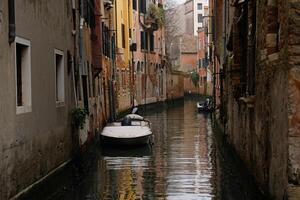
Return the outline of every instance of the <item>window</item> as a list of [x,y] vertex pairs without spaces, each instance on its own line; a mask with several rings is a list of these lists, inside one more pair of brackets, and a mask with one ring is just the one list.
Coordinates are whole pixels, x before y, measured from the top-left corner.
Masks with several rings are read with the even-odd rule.
[[202,14],[198,14],[198,23],[202,23],[203,21],[203,15]]
[[133,9],[136,10],[137,10],[137,0],[133,0]]
[[17,37],[16,36],[15,55],[15,59],[16,81],[16,96],[17,114],[28,112],[31,112],[32,99],[31,96],[31,54],[30,41]]
[[161,54],[162,53],[161,44],[161,40],[162,39],[158,38],[158,50]]
[[142,60],[140,68],[141,67],[140,69],[142,69],[139,71],[143,72],[144,70],[144,62]]
[[141,31],[141,49],[143,50],[147,50],[148,48],[148,36],[147,32]]
[[139,11],[140,13],[144,13],[145,15],[146,11],[146,0],[139,0]]
[[144,38],[145,40],[144,36],[144,32],[142,30],[140,33],[140,38],[141,42],[140,40],[141,44],[141,48],[142,50],[145,49],[145,42]]
[[63,52],[55,49],[54,51],[55,59],[55,86],[56,102],[57,106],[58,106],[62,105],[65,99],[64,79],[64,59]]
[[92,28],[96,27],[95,26],[95,19],[94,8],[95,10],[94,0],[86,0],[84,1],[83,2],[83,12],[82,16],[84,17],[86,23]]
[[139,60],[137,63],[137,70],[135,71],[140,72],[141,71],[140,64]]
[[111,55],[110,55],[112,48],[111,50],[111,45],[109,33],[109,29],[104,23],[103,21],[102,23],[102,39],[103,43],[102,48],[103,48],[102,52],[103,50],[103,55],[108,56],[106,57],[111,57]]
[[82,84],[83,94],[83,98],[84,108],[87,110],[85,111],[89,111],[89,107],[88,92],[88,79],[87,75],[83,75],[81,76],[82,80]]
[[154,37],[153,33],[151,34],[150,35],[150,51],[152,51],[153,53],[154,49]]
[[197,9],[200,10],[202,10],[202,3],[198,3],[197,5]]
[[122,47],[125,48],[125,42],[126,44],[125,39],[125,25],[123,24],[121,24],[122,40]]

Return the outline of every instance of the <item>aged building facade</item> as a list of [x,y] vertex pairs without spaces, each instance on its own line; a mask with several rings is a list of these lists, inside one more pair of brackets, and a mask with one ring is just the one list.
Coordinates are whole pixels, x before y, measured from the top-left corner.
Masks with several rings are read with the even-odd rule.
[[173,70],[183,72],[184,76],[185,76],[184,81],[184,93],[188,94],[195,93],[193,94],[199,93],[199,89],[198,84],[193,83],[191,76],[192,73],[196,73],[198,74],[198,49],[197,51],[198,45],[198,38],[195,36],[191,34],[184,34],[179,36],[178,36],[173,39],[171,44],[172,44],[170,49],[169,50],[169,61]]
[[[151,1],[142,0],[138,1],[134,1],[133,16],[132,41],[131,45],[133,65],[134,95],[135,102],[140,105],[158,102],[166,100],[166,74],[167,72],[165,64],[165,46],[164,15],[164,1]],[[155,13],[159,13],[163,14],[163,18],[159,19]]]
[[[0,199],[8,199],[19,196],[29,187],[38,182],[70,161],[79,149],[89,144],[102,129],[106,122],[116,120],[117,114],[131,108],[136,100],[138,104],[153,103],[166,100],[167,90],[167,69],[165,65],[165,47],[164,22],[157,26],[157,21],[152,21],[148,12],[151,4],[160,9],[164,15],[164,1],[79,0],[75,1],[59,0],[43,2],[10,0],[0,2],[0,69],[1,73],[0,118],[0,170]],[[75,130],[72,126],[72,112],[76,107],[86,111],[85,125],[82,129]],[[147,37],[141,33],[148,33]],[[136,42],[137,49],[133,48]],[[143,8],[143,12],[138,11]]]
[[208,73],[208,69],[209,65],[208,58],[207,38],[206,32],[208,31],[204,28],[202,28],[198,30],[198,34],[197,49],[198,50],[197,54],[197,58],[198,64],[197,62],[199,77],[199,93],[203,95],[212,95],[211,78],[210,73]]
[[72,153],[72,140],[69,111],[75,104],[73,89],[72,74],[73,39],[72,32],[72,8],[71,1],[64,1],[59,0],[46,2],[26,1],[0,1],[0,44],[1,48],[0,57],[1,84],[0,107],[1,112],[0,117],[0,168],[1,172],[0,179],[0,199],[7,199],[12,197],[69,159]]
[[213,1],[213,14],[216,18],[214,24],[215,28],[214,37],[215,57],[216,55],[215,66],[223,68],[223,72],[219,74],[221,103],[220,110],[220,118],[225,128],[225,132],[229,140],[255,177],[261,189],[275,199],[296,198],[295,194],[299,191],[299,116],[299,90],[298,86],[299,74],[299,10],[300,3],[296,1],[254,1]]

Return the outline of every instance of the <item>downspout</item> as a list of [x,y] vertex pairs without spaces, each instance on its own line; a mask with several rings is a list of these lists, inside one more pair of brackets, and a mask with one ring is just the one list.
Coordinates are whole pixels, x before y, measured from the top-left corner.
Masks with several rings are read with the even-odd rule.
[[133,14],[132,12],[130,16],[130,11],[134,12],[133,11],[133,8],[132,10],[130,9],[131,7],[132,6],[128,5],[128,21],[129,27],[132,27],[129,30],[131,31],[128,35],[130,34],[131,38],[131,44],[129,44],[129,51],[131,51],[131,66],[129,66],[130,69],[129,74],[130,80],[131,86],[130,84],[131,102],[131,107],[133,108],[135,106],[134,103],[134,54],[131,48],[132,41],[133,37],[133,26],[132,21],[134,19],[130,17],[134,15]]
[[80,0],[80,16],[79,33],[79,81],[80,85],[79,86],[82,99],[83,97],[83,93],[82,82],[82,78],[83,62],[83,26],[84,22],[83,13],[84,12],[83,3],[84,0]]
[[[146,102],[147,104],[146,99],[146,95],[147,81],[146,66],[147,57],[146,55],[146,51],[144,51],[144,110],[146,113]],[[143,17],[145,22],[145,15]],[[146,44],[145,42],[147,41],[144,40],[145,46]],[[139,16],[140,16],[140,12],[139,11]],[[145,37],[147,36],[145,33]],[[140,17],[139,18],[140,21]]]
[[114,43],[113,47],[110,52],[111,56],[110,56],[112,61],[111,64],[110,74],[109,81],[109,96],[110,104],[109,102],[110,109],[109,107],[110,116],[110,120],[111,122],[115,121],[116,117],[115,104],[115,98],[114,93],[115,95],[114,86],[115,76],[116,58],[116,52],[112,52],[115,51],[116,51],[117,39],[117,0],[113,3],[115,3],[114,10],[115,8],[115,25],[116,27],[113,26],[114,23],[112,23],[112,29],[115,30],[115,34],[112,35],[111,44],[112,46],[112,42]]
[[215,56],[216,46],[216,25],[217,7],[217,0],[214,0],[213,14],[212,19],[212,28],[213,32],[212,43],[213,44],[212,47],[213,65],[213,103],[214,109],[216,106],[216,74],[216,60]]
[[132,54],[132,68],[131,72],[132,78],[131,76],[132,83],[131,87],[132,99],[132,107],[134,108],[136,106],[134,102],[135,100],[135,89],[134,91],[135,85],[135,80],[134,73],[135,69],[134,62],[134,52],[132,51],[131,50]]
[[[108,76],[109,77],[108,82],[108,86],[109,110],[109,121],[111,122],[115,121],[116,117],[115,106],[115,98],[114,94],[115,94],[114,88],[115,72],[115,65],[116,67],[115,61],[116,51],[115,53],[117,42],[116,43],[117,31],[113,25],[114,25],[114,23],[110,24],[110,14],[109,16],[109,26],[112,30],[109,31],[115,31],[116,33],[114,34],[113,32],[112,37],[109,33],[110,49],[110,53],[109,51],[110,56],[109,56],[111,60],[110,65],[110,72]],[[117,3],[115,0],[114,3],[113,1],[114,5],[115,14],[113,19],[111,20],[115,21],[115,25],[117,26],[117,6],[116,8]],[[103,40],[102,43],[104,42]],[[105,107],[106,109],[106,104]]]
[[[112,28],[115,30],[114,38],[113,36],[114,42],[114,47],[113,66],[111,72],[112,70],[111,78],[111,82],[112,86],[114,86],[115,79],[116,75],[115,76],[116,70],[116,57],[117,43],[118,33],[118,29],[117,25],[118,21],[117,16],[118,18],[117,7],[117,0],[114,1],[115,5],[114,7],[115,9],[115,27]],[[115,92],[117,91],[114,91],[116,87],[112,87],[112,100],[113,100],[112,104],[113,120],[117,119],[116,118],[116,99]]]
[[8,35],[9,39],[9,44],[13,43],[15,41],[16,33],[15,16],[15,1],[13,0],[8,0],[8,4],[9,18],[9,31]]
[[[147,87],[147,68],[146,64],[148,63],[147,60],[146,50],[145,52],[144,50],[144,71],[145,69],[144,74],[144,108],[146,113],[146,108],[147,100],[146,102],[147,96],[146,97],[147,93],[146,94]],[[145,44],[146,46],[146,41],[145,41],[146,39],[147,41],[147,34],[145,34],[145,40],[144,40]],[[147,46],[147,50],[148,52],[148,48]],[[145,19],[145,16],[144,17]]]
[[75,102],[75,106],[78,107],[78,102],[76,86],[75,71],[76,63],[77,53],[77,49],[76,32],[76,5],[75,0],[73,0],[72,3],[72,10],[73,28],[73,44],[74,46],[72,60],[72,72],[73,86],[74,98]]

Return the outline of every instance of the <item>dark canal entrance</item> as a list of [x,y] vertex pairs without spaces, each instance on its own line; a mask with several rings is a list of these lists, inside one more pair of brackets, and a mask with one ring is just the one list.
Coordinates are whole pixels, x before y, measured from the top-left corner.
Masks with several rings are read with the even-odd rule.
[[103,200],[110,199],[115,200],[148,199],[197,200],[220,199],[237,200],[264,199],[259,193],[252,180],[246,173],[238,159],[232,156],[232,152],[224,143],[220,134],[213,131],[211,116],[196,113],[196,102],[191,99],[184,102],[179,102],[166,106],[148,106],[145,117],[151,121],[155,137],[155,145],[136,149],[130,149],[126,151],[114,148],[104,148],[96,147],[92,149],[82,158],[77,160],[61,171],[56,174],[48,181],[35,189],[22,199],[51,199],[56,200],[60,199],[75,200]]

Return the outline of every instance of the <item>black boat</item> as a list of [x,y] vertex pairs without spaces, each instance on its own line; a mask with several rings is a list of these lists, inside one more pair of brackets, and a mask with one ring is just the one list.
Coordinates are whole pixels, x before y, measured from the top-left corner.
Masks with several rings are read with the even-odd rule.
[[197,102],[197,108],[198,112],[211,112],[213,111],[213,107],[212,102],[208,97],[206,100]]

